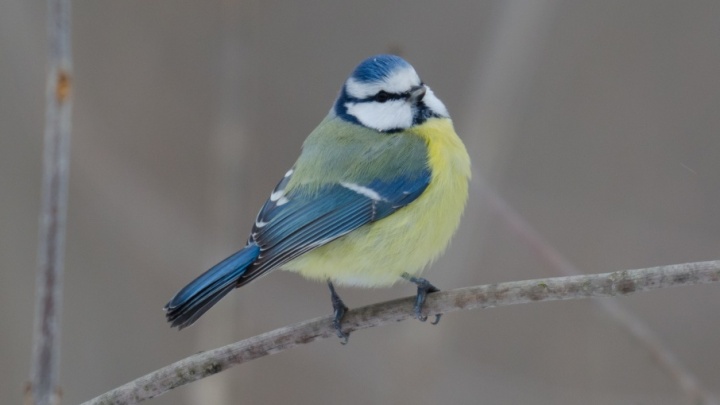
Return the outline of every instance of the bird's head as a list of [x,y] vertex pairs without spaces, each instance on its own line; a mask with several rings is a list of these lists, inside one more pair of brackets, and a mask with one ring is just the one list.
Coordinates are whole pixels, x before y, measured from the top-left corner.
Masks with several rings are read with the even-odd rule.
[[344,120],[383,132],[391,133],[404,130],[434,117],[449,117],[446,107],[421,80],[411,65],[402,58],[392,55],[376,55],[361,62],[346,81],[334,106],[335,113]]

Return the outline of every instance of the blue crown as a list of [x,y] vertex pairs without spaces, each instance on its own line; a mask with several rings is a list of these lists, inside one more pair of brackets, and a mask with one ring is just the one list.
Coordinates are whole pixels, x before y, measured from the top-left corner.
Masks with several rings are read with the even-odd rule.
[[351,75],[351,77],[361,82],[376,82],[381,81],[390,75],[391,73],[399,68],[411,66],[408,62],[398,56],[392,55],[383,54],[373,56],[361,62]]

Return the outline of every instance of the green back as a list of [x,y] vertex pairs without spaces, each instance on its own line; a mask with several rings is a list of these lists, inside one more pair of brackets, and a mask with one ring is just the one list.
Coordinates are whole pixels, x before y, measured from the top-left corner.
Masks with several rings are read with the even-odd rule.
[[321,186],[329,183],[350,182],[362,185],[367,184],[376,179],[387,181],[402,175],[412,178],[419,175],[428,167],[427,146],[424,140],[415,135],[404,132],[390,133],[383,133],[344,121],[331,112],[309,136],[304,143],[302,152],[294,167],[294,172],[285,192],[315,193]]

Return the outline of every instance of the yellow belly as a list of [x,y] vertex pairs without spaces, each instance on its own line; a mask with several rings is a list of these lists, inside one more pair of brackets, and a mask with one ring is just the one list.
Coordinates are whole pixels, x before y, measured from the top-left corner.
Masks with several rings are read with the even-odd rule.
[[431,181],[427,188],[416,200],[386,218],[364,226],[328,244],[315,249],[284,265],[283,269],[300,273],[304,277],[321,280],[331,279],[336,284],[368,287],[389,286],[398,281],[402,273],[417,274],[444,251],[458,226],[468,197],[468,181],[470,177],[470,160],[464,145],[453,129],[451,119],[431,119],[407,131],[425,139],[428,146],[429,163],[432,173]]

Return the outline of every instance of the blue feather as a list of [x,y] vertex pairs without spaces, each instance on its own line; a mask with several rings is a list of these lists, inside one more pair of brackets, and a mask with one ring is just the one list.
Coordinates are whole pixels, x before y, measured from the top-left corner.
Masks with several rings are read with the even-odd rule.
[[239,279],[259,255],[260,249],[257,245],[250,244],[243,249],[222,261],[198,277],[177,293],[165,307],[167,319],[173,326],[177,326],[181,329],[191,324],[231,290],[236,287]]
[[208,270],[177,293],[165,307],[167,320],[181,329],[190,325],[231,290],[246,284],[265,273],[313,249],[326,244],[366,224],[383,219],[416,199],[430,183],[431,173],[425,168],[422,172],[398,177],[388,181],[374,180],[367,184],[329,184],[314,193],[293,190],[287,194],[282,193],[291,176],[290,171],[272,192],[282,196],[275,199],[268,199],[259,213],[247,246]]
[[[312,194],[296,191],[284,196],[288,201],[278,206],[277,201],[268,200],[259,213],[249,243],[260,246],[260,254],[258,258],[241,277],[238,286],[244,285],[266,272],[282,265],[310,250],[328,243],[366,224],[383,219],[416,199],[430,183],[431,175],[430,170],[425,168],[422,172],[398,177],[391,180],[374,180],[367,184],[353,184],[376,194],[381,199],[375,199],[340,184],[329,184]],[[288,180],[286,177],[274,191],[282,190],[281,185]]]
[[388,77],[391,73],[399,68],[404,68],[412,66],[409,63],[400,57],[393,55],[381,54],[369,58],[360,63],[351,75],[351,77],[361,82],[378,82],[383,80]]

